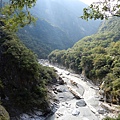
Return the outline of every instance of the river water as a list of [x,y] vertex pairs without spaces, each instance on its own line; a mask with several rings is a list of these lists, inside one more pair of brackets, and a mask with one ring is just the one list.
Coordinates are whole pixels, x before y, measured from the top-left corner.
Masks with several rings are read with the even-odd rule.
[[[54,102],[52,101],[54,106],[56,107],[52,110],[56,112],[50,116],[42,116],[42,112],[40,111],[34,111],[34,114],[21,114],[20,119],[18,120],[101,120],[105,117],[107,116],[114,117],[115,117],[119,114],[114,114],[114,112],[109,112],[102,108],[101,106],[105,107],[105,106],[111,110],[113,109],[115,110],[116,108],[108,106],[110,105],[106,103],[105,102],[103,106],[103,103],[98,100],[100,99],[99,90],[97,86],[96,86],[83,76],[84,75],[75,74],[72,72],[70,72],[64,68],[63,67],[61,68],[57,66],[53,65],[50,64],[48,60],[39,60],[39,63],[43,65],[44,66],[54,67],[56,69],[58,76],[66,83],[62,85],[60,83],[55,85],[51,88],[50,95],[52,91],[52,93],[55,98],[57,101],[58,102]],[[79,99],[75,97],[75,95],[70,91],[74,91],[79,97]],[[53,89],[54,87],[57,91],[55,91]],[[10,120],[16,120],[14,118]],[[75,84],[71,83],[74,82],[75,82]],[[52,98],[49,100],[53,100]],[[119,109],[119,113],[120,115],[120,111]]]
[[[103,116],[108,113],[103,112],[106,111],[100,106],[101,102],[99,100],[98,87],[92,84],[87,81],[83,80],[85,79],[84,76],[79,75],[77,74],[71,73],[68,71],[49,64],[48,62],[45,62],[41,64],[51,67],[53,67],[57,70],[57,74],[66,82],[66,85],[60,86],[62,85],[57,86],[57,88],[62,89],[64,89],[64,92],[57,93],[56,96],[59,100],[60,101],[59,106],[59,107],[55,113],[55,114],[46,119],[49,120],[103,120],[101,119],[105,117]],[[73,89],[78,93],[79,93],[82,99],[76,99],[71,93],[68,89],[68,85],[69,86]],[[81,106],[77,106],[76,103],[81,101],[85,102],[86,105]],[[70,82],[70,80],[71,80],[77,83],[77,86],[73,86]]]

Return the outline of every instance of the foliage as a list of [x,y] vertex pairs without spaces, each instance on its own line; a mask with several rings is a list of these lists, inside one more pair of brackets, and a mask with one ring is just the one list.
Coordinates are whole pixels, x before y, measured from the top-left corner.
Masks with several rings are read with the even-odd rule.
[[[104,80],[104,85],[102,88],[105,92],[107,95],[107,99],[110,103],[110,101],[112,101],[114,103],[120,103],[119,99],[120,95],[120,78],[120,52],[120,35],[119,37],[120,32],[118,30],[120,27],[119,23],[120,19],[119,18],[117,19],[113,18],[109,20],[108,23],[111,21],[111,24],[107,25],[108,24],[102,25],[104,27],[100,27],[99,33],[96,34],[91,36],[86,37],[76,43],[73,47],[68,49],[69,50],[62,50],[64,51],[57,50],[53,51],[49,56],[50,63],[51,62],[56,63],[56,62],[61,65],[63,65],[67,68],[72,69],[78,73],[81,73],[85,75],[90,79],[96,84],[101,84]],[[112,100],[108,100],[110,99],[110,96],[112,96]],[[114,24],[114,20],[116,20],[115,25],[112,24]],[[106,29],[101,29],[101,28],[105,28]],[[111,28],[112,25],[112,30]]]
[[32,16],[30,12],[29,13],[29,8],[31,8],[35,5],[36,1],[37,0],[8,0],[4,6],[2,7],[4,8],[0,8],[0,14],[4,15],[5,17],[5,19],[2,19],[5,25],[6,26],[4,26],[6,30],[12,31],[16,31],[18,28],[23,27],[28,24],[29,24],[34,21],[35,21],[35,18],[33,17]]
[[116,118],[112,118],[108,117],[102,120],[120,120],[120,115]]
[[0,105],[0,120],[10,120],[10,117],[8,113],[3,106]]
[[82,9],[87,6],[79,0],[48,0],[37,0],[36,5],[30,10],[31,14],[37,18],[35,25],[29,24],[31,25],[26,26],[22,29],[19,30],[17,34],[24,44],[38,55],[39,58],[44,58],[46,59],[48,54],[53,50],[57,49],[61,49],[60,50],[69,48],[77,41],[87,35],[90,35],[96,32],[98,29],[100,22],[101,21],[94,21],[92,20],[87,22],[77,17],[80,16],[82,13]]
[[47,84],[53,82],[56,78],[56,76],[53,69],[47,68],[42,66],[38,63],[36,55],[30,50],[26,48],[24,44],[21,42],[19,40],[13,33],[19,29],[20,28],[35,21],[35,19],[30,13],[29,9],[33,7],[35,5],[36,1],[37,0],[5,0],[6,4],[0,8],[0,13],[1,17],[0,24],[0,95],[2,103],[6,106],[7,110],[12,114],[13,113],[9,111],[16,110],[14,113],[34,111],[34,110],[38,109],[45,112],[50,110],[49,105],[47,99]]
[[95,2],[91,4],[88,8],[84,8],[83,11],[83,16],[80,17],[86,20],[91,19],[95,19],[93,20],[99,19],[104,20],[102,19],[107,19],[112,16],[116,16],[119,17],[120,15],[120,4],[119,0],[102,0],[102,1],[100,0],[99,2]]
[[1,37],[0,42],[0,77],[3,85],[4,86],[0,88],[0,96],[2,99],[3,104],[5,105],[8,111],[8,112],[13,109],[15,109],[23,111],[28,111],[33,110],[36,108],[40,109],[44,111],[47,111],[49,107],[47,100],[47,88],[46,86],[54,80],[55,80],[56,77],[53,69],[47,68],[42,66],[38,63],[36,55],[30,50],[25,47],[19,40],[16,36],[10,32],[4,31],[0,28]]

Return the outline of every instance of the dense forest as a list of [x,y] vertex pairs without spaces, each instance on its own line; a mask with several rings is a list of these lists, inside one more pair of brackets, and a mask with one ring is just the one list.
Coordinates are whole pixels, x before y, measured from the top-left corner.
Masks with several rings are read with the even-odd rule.
[[98,29],[100,22],[101,21],[97,21],[91,20],[87,22],[87,21],[81,19],[80,16],[82,13],[83,8],[87,6],[86,4],[78,0],[49,0],[45,0],[43,1],[37,1],[36,6],[32,9],[31,10],[32,14],[34,14],[37,18],[41,18],[44,19],[54,26],[55,26],[62,30],[69,38],[71,40],[75,43],[76,42],[80,39],[84,37],[85,36],[90,35],[96,32]]
[[100,85],[100,87],[103,91],[104,89],[104,95],[107,99],[106,101],[118,104],[120,104],[120,57],[120,30],[119,32],[120,26],[120,18],[115,17],[113,18],[112,18],[107,21],[103,22],[97,34],[91,35],[93,36],[88,36],[77,42],[73,47],[66,50],[61,50],[63,51],[57,50],[53,51],[49,56],[49,59],[51,63],[57,63],[64,66],[69,69],[71,69],[77,72],[78,73],[83,74],[88,78],[92,80],[95,84]]
[[[107,21],[104,21],[99,29],[98,33],[94,35],[83,38],[83,37],[95,33],[99,25],[99,20],[97,24],[97,22],[89,22],[84,26],[85,21],[79,20],[73,17],[80,15],[73,5],[73,1],[75,3],[76,7],[80,8],[77,0],[76,0],[63,0],[61,4],[61,0],[57,0],[57,3],[55,0],[51,0],[47,2],[49,0],[45,0],[39,3],[39,0],[37,3],[37,7],[31,10],[31,13],[35,13],[36,16],[42,15],[38,19],[36,23],[36,27],[31,23],[31,19],[34,21],[28,10],[22,8],[30,8],[35,5],[35,0],[31,1],[17,1],[11,0],[8,4],[4,10],[7,12],[5,16],[1,13],[0,28],[0,119],[3,120],[18,119],[22,113],[34,113],[34,111],[41,111],[43,116],[51,112],[52,109],[49,103],[48,88],[49,85],[54,85],[57,76],[54,69],[40,65],[38,62],[38,56],[34,53],[38,53],[39,58],[46,58],[51,51],[55,49],[66,49],[68,50],[56,50],[52,52],[49,56],[49,60],[53,63],[57,63],[64,66],[69,69],[71,69],[80,74],[84,74],[88,78],[92,80],[95,84],[100,85],[100,89],[104,90],[104,95],[107,99],[105,100],[116,104],[120,104],[120,38],[119,32],[120,28],[120,24],[119,26],[120,18],[112,18]],[[67,48],[72,46],[77,40],[82,38],[84,39],[77,42],[73,47],[68,49]],[[21,27],[25,28],[18,31],[17,36],[15,31]],[[45,12],[36,11],[36,8],[38,9],[38,7]],[[44,1],[46,6],[39,6],[39,4],[43,5]],[[86,7],[82,3],[81,8]],[[104,119],[107,120],[109,119],[113,120],[115,119],[109,118]],[[63,19],[65,14],[67,19]],[[116,119],[120,119],[119,115]],[[63,11],[59,12],[60,8]],[[25,27],[26,24],[31,24]],[[68,5],[66,9],[65,6]],[[70,1],[69,5],[68,1]],[[2,7],[1,3],[0,7]],[[71,12],[69,11],[71,8]],[[81,23],[79,26],[79,22]]]
[[35,24],[26,26],[18,31],[18,36],[27,47],[31,49],[37,54],[39,58],[47,58],[47,55],[53,50],[58,49],[63,50],[61,49],[66,49],[73,46],[75,42],[76,42],[80,39],[88,35],[94,34],[98,29],[100,22],[101,21],[95,21],[91,20],[87,22],[87,21],[81,19],[80,16],[82,13],[82,9],[87,6],[87,5],[78,0],[48,0],[44,0],[40,1],[38,0],[35,6],[30,10],[33,16],[34,15],[37,19],[37,20]]
[[12,33],[3,29],[4,24],[0,21],[0,36],[1,34],[0,43],[0,94],[2,105],[4,105],[7,110],[10,114],[10,116],[15,116],[15,115],[19,116],[21,113],[33,111],[38,109],[44,112],[50,112],[50,109],[47,96],[47,85],[51,83],[56,80],[56,75],[53,69],[51,68],[41,66],[38,62],[36,55],[21,42],[14,33]]
[[36,25],[32,24],[31,25],[24,27],[25,28],[19,30],[17,36],[18,34],[18,36],[22,41],[25,45],[37,54],[39,58],[46,58],[48,54],[52,51],[56,49],[66,49],[71,46],[72,46],[73,42],[72,40],[69,40],[68,36],[61,30],[57,27],[50,25],[47,21],[39,19],[38,18],[35,24]]

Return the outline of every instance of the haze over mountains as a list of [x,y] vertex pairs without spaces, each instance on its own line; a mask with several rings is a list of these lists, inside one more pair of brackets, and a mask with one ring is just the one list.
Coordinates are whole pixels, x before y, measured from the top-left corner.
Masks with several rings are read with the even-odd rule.
[[32,14],[38,18],[35,26],[33,25],[28,26],[20,30],[18,35],[21,39],[22,37],[23,42],[27,47],[31,48],[34,52],[38,54],[39,58],[46,58],[46,57],[52,50],[57,49],[66,49],[72,46],[73,46],[74,43],[85,36],[91,35],[97,31],[100,23],[100,21],[85,21],[78,17],[83,14],[82,13],[82,9],[87,6],[88,5],[86,5],[78,0],[48,0],[42,0],[40,1],[38,0],[35,7],[31,10]]

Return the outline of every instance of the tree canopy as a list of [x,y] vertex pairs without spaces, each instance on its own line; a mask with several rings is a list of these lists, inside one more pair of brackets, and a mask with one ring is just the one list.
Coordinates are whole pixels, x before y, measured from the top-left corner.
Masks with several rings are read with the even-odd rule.
[[[35,20],[32,16],[29,11],[29,8],[33,7],[35,4],[36,0],[4,0],[5,4],[1,3],[0,14],[0,66],[0,103],[5,106],[7,110],[10,114],[10,117],[15,117],[20,115],[17,115],[23,112],[28,112],[36,110],[41,110],[43,113],[50,112],[49,102],[48,101],[47,88],[48,84],[52,83],[56,81],[56,76],[55,72],[53,68],[44,67],[38,63],[37,56],[20,41],[14,33],[14,31],[17,31],[20,27],[24,27],[25,25],[29,24]],[[13,110],[15,112],[10,112]]]
[[23,27],[27,24],[29,24],[34,21],[35,21],[35,19],[31,14],[29,10],[31,8],[35,5],[36,1],[37,0],[8,0],[4,1],[4,5],[2,1],[1,0],[1,5],[0,14],[5,16],[2,18],[4,19],[2,19],[5,25],[4,27],[8,30],[11,31],[16,31],[19,27]]
[[86,20],[91,19],[95,19],[93,20],[99,19],[104,20],[102,19],[107,19],[112,16],[115,16],[120,17],[120,1],[118,0],[99,0],[99,2],[95,2],[91,4],[91,5],[86,8],[83,9],[83,16],[80,17]]
[[[2,29],[1,25],[0,27],[1,38],[0,41],[0,99],[1,97],[0,103],[5,106],[7,110],[10,114],[10,116],[15,116],[17,112],[11,112],[12,109],[18,111],[25,112],[23,111],[28,112],[31,110],[38,109],[44,112],[49,111],[47,88],[48,84],[50,84],[56,81],[56,75],[54,69],[52,68],[45,67],[39,64],[36,55],[29,49],[18,39],[16,35],[12,33]],[[6,103],[6,95],[8,99]]]

